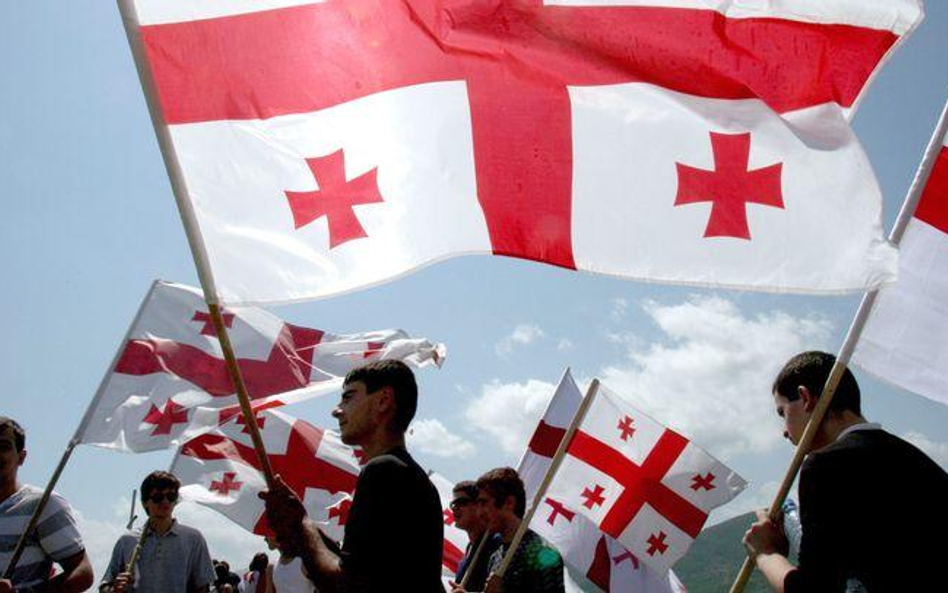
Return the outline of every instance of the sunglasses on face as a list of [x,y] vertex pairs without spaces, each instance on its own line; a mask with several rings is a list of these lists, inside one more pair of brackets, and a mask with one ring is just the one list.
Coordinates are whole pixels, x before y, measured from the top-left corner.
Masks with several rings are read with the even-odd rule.
[[460,498],[451,501],[449,505],[452,511],[457,512],[457,510],[474,502],[476,502],[469,498]]
[[147,499],[156,504],[160,504],[163,500],[167,500],[168,502],[173,503],[177,501],[178,497],[178,493],[173,491],[169,492],[156,492],[151,494]]

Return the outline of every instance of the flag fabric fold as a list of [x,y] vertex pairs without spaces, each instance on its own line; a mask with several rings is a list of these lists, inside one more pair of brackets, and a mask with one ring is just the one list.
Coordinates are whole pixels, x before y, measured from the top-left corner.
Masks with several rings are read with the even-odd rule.
[[231,1],[121,0],[158,118],[165,126],[191,218],[221,302],[232,304],[283,302],[333,295],[388,281],[440,260],[463,254],[504,255],[603,274],[649,281],[762,290],[828,293],[877,287],[895,276],[897,253],[881,236],[881,195],[871,168],[848,123],[850,113],[883,60],[922,18],[917,0],[800,0],[710,3],[697,0],[513,2],[509,0],[437,3],[427,0]]
[[[240,415],[237,399],[207,307],[199,291],[183,285],[155,281],[95,397],[80,432],[81,442],[124,451],[139,452],[173,447]],[[418,367],[441,364],[446,354],[445,346],[422,339],[413,339],[400,330],[385,330],[351,334],[333,334],[317,329],[291,325],[260,308],[225,308],[222,315],[254,410],[263,410],[339,391],[345,374],[352,369],[378,359],[399,359]]]
[[[556,547],[560,551],[568,570],[567,579],[577,583],[591,583],[606,593],[629,591],[645,593],[682,593],[686,590],[671,570],[664,574],[651,568],[612,537],[600,531],[597,525],[581,514],[571,511],[554,498],[548,496],[542,501],[530,527]],[[528,500],[532,500],[550,465],[554,454],[568,427],[580,406],[583,397],[568,369],[564,374],[518,466],[518,471],[524,481]]]
[[854,351],[852,361],[866,371],[890,383],[912,391],[948,406],[948,346],[945,339],[948,334],[948,133],[938,138],[937,154],[912,217],[909,221],[899,244],[901,255],[898,282],[880,291]]

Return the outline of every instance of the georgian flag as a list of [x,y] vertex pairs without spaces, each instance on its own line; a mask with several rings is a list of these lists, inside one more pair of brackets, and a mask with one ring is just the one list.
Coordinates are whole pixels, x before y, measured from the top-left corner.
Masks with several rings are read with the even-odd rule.
[[544,497],[547,514],[554,523],[571,514],[582,515],[626,549],[637,559],[662,574],[684,555],[702,528],[713,508],[723,505],[743,490],[747,484],[739,475],[679,434],[661,425],[603,386],[599,386],[596,392],[587,396],[595,398],[567,447],[565,456]]
[[[236,396],[205,301],[198,289],[156,280],[150,290],[84,418],[79,432],[83,443],[132,452],[150,451],[176,446],[223,423],[242,418]],[[412,339],[400,329],[338,335],[311,328],[292,325],[257,307],[225,308],[222,315],[254,410],[263,410],[339,391],[347,371],[378,359],[399,359],[418,367],[440,365],[446,355],[445,346],[422,339]]]
[[453,499],[453,483],[443,476],[435,472],[431,471],[428,476],[438,491],[441,500],[442,512],[444,519],[443,573],[446,578],[453,579],[457,572],[460,561],[463,556],[469,540],[467,533],[456,526],[454,514],[450,507],[450,503]]
[[863,290],[894,278],[897,252],[881,237],[881,196],[872,169],[847,122],[867,83],[896,44],[922,19],[918,0],[808,0],[707,2],[703,0],[556,0],[552,2],[392,0],[120,0],[127,28],[176,185],[183,194],[185,223],[200,232],[197,258],[208,261],[216,293],[224,303],[282,302],[337,294],[399,277],[425,265],[461,254],[505,255],[609,275],[668,283],[818,293]]
[[[584,516],[569,509],[553,496],[545,496],[529,526],[560,551],[568,570],[566,578],[571,589],[580,589],[575,583],[591,583],[605,593],[634,591],[640,593],[684,593],[685,589],[672,570],[665,575],[652,569],[613,538],[599,530],[598,526]],[[518,472],[524,482],[528,500],[532,500],[548,469],[558,446],[582,401],[583,396],[567,368],[533,435],[527,449],[518,466]]]
[[[360,468],[359,451],[342,443],[337,433],[316,427],[304,421],[276,411],[266,411],[257,416],[269,460],[275,474],[279,474],[305,505],[308,515],[332,538],[341,542]],[[235,420],[190,440],[180,447],[169,470],[182,481],[181,498],[212,508],[252,533],[260,535],[270,534],[266,520],[264,504],[257,494],[267,488],[252,442],[245,425]]]

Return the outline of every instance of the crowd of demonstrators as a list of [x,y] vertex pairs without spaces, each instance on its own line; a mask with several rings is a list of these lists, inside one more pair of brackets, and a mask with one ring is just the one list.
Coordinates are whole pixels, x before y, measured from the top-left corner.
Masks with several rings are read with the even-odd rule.
[[459,565],[453,586],[466,580],[465,587],[472,591],[481,591],[487,582],[489,558],[500,545],[500,535],[488,531],[487,522],[478,505],[478,488],[476,482],[468,480],[459,483],[453,488],[450,506],[457,527],[467,533],[469,541]]
[[[21,556],[10,579],[0,579],[0,593],[36,591],[86,591],[94,582],[93,571],[71,510],[65,499],[53,492],[46,505],[34,530],[27,540]],[[0,572],[8,566],[16,546],[43,494],[43,490],[27,484],[20,484],[17,472],[27,459],[25,430],[14,420],[0,415]],[[54,563],[59,565],[61,572],[52,577]]]
[[[153,471],[142,481],[140,492],[142,505],[148,517],[144,525],[121,536],[115,544],[109,565],[100,587],[101,592],[123,593],[127,591],[138,593],[169,593],[176,592],[201,593],[209,591],[217,576],[204,537],[198,530],[179,523],[174,517],[174,509],[178,501],[180,482],[173,474],[163,471]],[[133,566],[129,564],[134,555],[137,559]]]
[[235,593],[240,585],[241,579],[238,575],[230,570],[230,566],[228,562],[223,560],[211,560],[215,575],[213,586],[213,591],[220,593]]
[[[868,422],[862,414],[858,384],[849,370],[845,371],[801,469],[799,480],[799,505],[802,533],[797,567],[788,561],[788,542],[781,523],[768,520],[765,510],[758,511],[758,520],[745,535],[744,546],[775,591],[933,591],[945,589],[941,546],[922,543],[948,529],[948,474],[913,445]],[[772,394],[776,412],[784,421],[784,436],[795,445],[799,443],[836,359],[825,352],[806,352],[789,359],[773,383]]]

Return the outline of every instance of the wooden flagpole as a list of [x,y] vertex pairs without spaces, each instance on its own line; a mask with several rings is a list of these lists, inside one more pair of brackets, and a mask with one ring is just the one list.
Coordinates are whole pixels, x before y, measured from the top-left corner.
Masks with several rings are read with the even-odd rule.
[[508,548],[498,569],[494,574],[499,578],[503,577],[511,562],[529,525],[551,482],[559,468],[576,431],[583,421],[599,390],[600,384],[599,379],[593,379],[581,404],[562,439],[552,459],[551,463],[538,488],[531,505],[521,522]]
[[236,391],[237,397],[267,486],[272,489],[274,485],[274,476],[250,402],[222,315],[207,252],[188,193],[187,186],[171,138],[170,133],[159,108],[151,72],[145,57],[139,30],[140,24],[133,0],[118,0],[118,5],[158,142],[173,191],[209,311],[210,316],[220,342],[229,376]]
[[[878,290],[866,292],[862,299],[819,398],[805,429],[786,474],[769,508],[768,517],[772,522],[777,520],[783,503],[787,495],[827,411],[839,382],[847,366],[878,295]],[[912,217],[939,154],[948,125],[948,103],[945,104],[930,142],[889,237],[889,241],[896,245],[900,243],[906,227]],[[755,567],[754,561],[747,556],[730,590],[731,593],[742,593]]]
[[459,584],[460,588],[465,590],[474,568],[476,564],[479,560],[486,545],[486,543],[490,538],[491,535],[486,529],[480,539],[474,554],[469,562],[464,576]]

